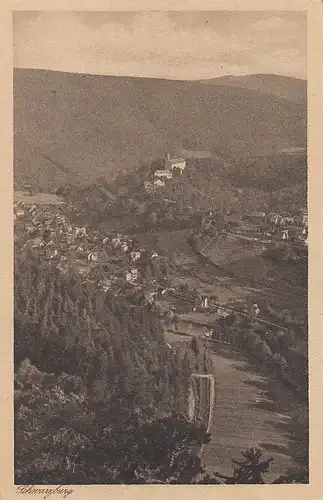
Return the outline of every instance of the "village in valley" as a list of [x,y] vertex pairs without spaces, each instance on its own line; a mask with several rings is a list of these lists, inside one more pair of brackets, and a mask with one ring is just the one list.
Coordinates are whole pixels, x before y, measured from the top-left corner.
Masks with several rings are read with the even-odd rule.
[[[305,309],[305,296],[300,287],[280,280],[276,284],[268,279],[268,274],[261,282],[257,276],[243,276],[242,272],[231,274],[226,264],[246,256],[269,260],[273,266],[282,265],[286,268],[307,262],[308,217],[306,209],[299,207],[298,214],[253,212],[238,215],[222,204],[193,214],[190,206],[189,222],[184,208],[183,215],[184,229],[164,230],[162,226],[148,225],[139,229],[146,214],[138,213],[139,222],[125,233],[115,229],[105,230],[86,221],[80,200],[83,196],[70,199],[68,195],[37,193],[28,185],[22,190],[16,190],[14,204],[15,252],[25,259],[36,258],[45,265],[53,266],[63,275],[75,274],[84,287],[96,288],[104,293],[125,298],[129,303],[144,307],[159,318],[164,331],[165,344],[171,350],[194,340],[202,343],[214,353],[214,371],[203,367],[192,379],[187,411],[189,418],[203,422],[206,430],[212,432],[212,416],[216,408],[222,408],[224,418],[233,411],[231,407],[215,401],[215,380],[219,381],[228,369],[226,357],[220,358],[224,349],[246,349],[272,370],[301,397],[307,392],[306,364],[298,361],[307,357]],[[138,191],[141,198],[146,191],[148,198],[153,194],[163,200],[162,193],[168,184],[184,177],[189,168],[185,158],[174,158],[167,154],[164,163],[164,169],[153,170]],[[243,411],[253,392],[256,406],[263,401],[258,389],[254,388],[247,399],[242,399],[240,410]],[[223,473],[227,473],[230,449],[221,455]],[[203,457],[211,468],[214,458],[207,445]],[[112,211],[117,210],[118,196],[111,196]],[[234,424],[227,421],[225,434],[234,432]],[[292,313],[295,303],[299,304],[296,318]],[[272,434],[271,439],[282,440],[282,436]],[[273,475],[280,471],[279,460],[277,469],[273,468]],[[245,338],[249,328],[255,331]],[[167,206],[172,201],[167,199],[162,202]],[[295,378],[295,363],[299,370]],[[230,375],[234,381],[237,371]],[[134,203],[130,197],[126,203]],[[161,224],[163,219],[157,211]],[[251,426],[252,420],[244,425]],[[236,440],[241,438],[239,431]]]
[[[75,274],[83,287],[122,297],[132,304],[146,308],[161,321],[166,346],[171,350],[187,345],[192,340],[203,343],[212,354],[214,367],[211,371],[200,368],[201,385],[193,377],[187,411],[190,417],[205,422],[205,429],[212,430],[212,416],[215,411],[223,411],[227,429],[223,434],[235,432],[235,424],[226,419],[232,408],[214,400],[214,380],[218,380],[217,390],[221,392],[221,378],[226,375],[234,381],[237,375],[235,364],[228,368],[227,363],[235,351],[223,355],[225,349],[247,349],[255,358],[275,372],[301,398],[307,391],[306,359],[307,355],[305,309],[306,295],[299,284],[286,281],[285,269],[297,267],[301,273],[301,264],[307,262],[308,219],[306,210],[301,207],[298,214],[253,212],[238,215],[223,206],[191,214],[189,227],[184,210],[184,229],[172,230],[146,225],[140,233],[137,224],[126,232],[97,228],[82,216],[81,196],[74,201],[67,196],[34,192],[29,185],[23,191],[16,191],[14,204],[15,252],[25,259],[37,259],[46,266],[52,266],[63,275]],[[174,178],[181,178],[189,168],[184,158],[173,158],[168,154],[165,159],[165,168],[151,172],[152,181],[144,181],[143,191],[161,193]],[[245,276],[242,270],[230,272],[230,263],[246,256],[264,262],[269,260],[271,268],[261,280],[256,267],[252,275]],[[242,398],[240,410],[244,411],[252,393],[256,406],[263,400],[256,385],[246,399]],[[207,445],[204,453],[206,462],[212,467],[214,458]],[[228,470],[229,449],[222,454],[223,472]],[[278,276],[272,282],[267,275],[276,268]],[[254,425],[246,413],[246,426]],[[272,434],[271,439],[281,440],[283,436]],[[112,203],[118,203],[117,197],[112,197]],[[277,406],[282,405],[280,394]],[[236,387],[238,392],[243,377]],[[297,303],[297,316],[293,315]],[[238,431],[237,442],[242,437]]]
[[[70,266],[83,276],[84,281],[95,283],[105,291],[112,289],[119,292],[126,287],[132,290],[140,290],[149,304],[157,303],[157,310],[160,305],[157,299],[165,299],[168,289],[166,284],[172,281],[172,273],[178,274],[178,269],[169,260],[169,256],[161,252],[157,240],[146,249],[134,235],[122,234],[118,232],[104,233],[88,225],[80,227],[75,223],[75,215],[79,210],[71,202],[55,195],[35,194],[29,186],[25,186],[25,190],[15,193],[14,213],[16,245],[25,251],[37,252],[44,259],[52,262],[63,272]],[[307,209],[300,207],[298,214],[257,212],[244,214],[237,219],[236,215],[220,207],[216,210],[212,209],[205,212],[198,211],[199,225],[190,235],[188,239],[194,250],[205,256],[206,247],[210,247],[213,241],[226,235],[248,244],[256,244],[261,255],[283,252],[283,258],[297,260],[307,254],[308,228]],[[151,173],[152,180],[144,180],[144,187],[149,193],[156,189],[161,192],[166,183],[172,182],[173,176],[182,176],[186,166],[186,158],[174,158],[168,153],[164,161],[164,169],[157,169]],[[210,303],[210,298],[203,292],[200,297],[195,297],[193,312],[199,307],[206,311]],[[168,314],[171,309],[168,303]]]
[[[29,186],[25,186],[25,191],[15,193],[14,218],[16,229],[16,234],[23,249],[36,252],[44,258],[55,263],[63,273],[66,266],[74,266],[85,277],[94,274],[97,278],[97,285],[107,290],[120,280],[133,287],[138,286],[145,288],[150,282],[147,275],[156,282],[156,289],[168,278],[169,266],[167,255],[159,254],[156,248],[142,248],[139,241],[134,237],[116,232],[111,234],[105,234],[90,227],[78,227],[73,221],[73,217],[77,211],[73,204],[54,195],[35,195]],[[198,213],[200,224],[195,236],[195,243],[202,252],[215,239],[222,235],[231,235],[239,239],[257,243],[262,253],[280,249],[288,249],[294,258],[306,253],[308,233],[308,222],[307,209],[300,207],[298,214],[286,214],[258,212],[245,214],[239,221],[228,211],[222,214],[219,207],[218,211],[211,209],[203,213]],[[153,172],[151,181],[144,181],[144,189],[149,192],[162,189],[176,175],[182,175],[186,167],[186,158],[173,158],[167,153],[164,169],[157,169]],[[110,264],[113,270],[110,274],[103,270]],[[207,307],[205,300],[202,307]],[[167,293],[165,288],[163,294]]]
[[[151,228],[148,246],[145,242],[147,233],[129,233],[97,229],[89,223],[80,226],[77,222],[81,208],[70,199],[52,194],[34,193],[30,186],[25,186],[24,191],[17,191],[15,195],[14,211],[16,251],[34,254],[53,265],[62,273],[73,271],[81,277],[83,284],[97,287],[107,293],[124,295],[136,303],[145,304],[163,320],[167,345],[179,339],[181,334],[196,335],[201,338],[230,343],[228,333],[222,333],[221,321],[229,317],[256,319],[259,323],[284,329],[284,325],[272,319],[267,304],[263,307],[265,290],[268,286],[268,280],[260,284],[253,278],[247,286],[239,284],[239,276],[234,278],[219,267],[217,272],[211,265],[218,266],[217,256],[224,252],[215,246],[224,239],[229,242],[230,250],[225,252],[237,255],[235,249],[239,248],[239,258],[245,253],[269,258],[274,262],[296,263],[307,257],[308,219],[306,209],[300,207],[298,214],[254,212],[237,215],[221,206],[189,215],[192,220],[198,220],[197,225],[183,233],[188,255],[175,253],[176,258],[163,246],[161,229]],[[183,175],[188,168],[186,158],[172,157],[168,152],[164,161],[164,169],[152,170],[142,186],[149,196],[153,193],[160,197],[166,184]],[[180,229],[172,234],[182,234]]]

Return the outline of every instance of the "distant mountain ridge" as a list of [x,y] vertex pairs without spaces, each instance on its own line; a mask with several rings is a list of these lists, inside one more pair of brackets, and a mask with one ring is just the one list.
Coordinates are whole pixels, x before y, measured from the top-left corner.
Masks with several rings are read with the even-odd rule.
[[[245,88],[240,85],[215,84],[211,82],[176,81],[145,78],[121,77],[66,73],[46,70],[14,69],[14,165],[16,186],[26,182],[47,190],[70,182],[84,184],[93,182],[99,177],[111,178],[116,172],[134,169],[144,163],[164,156],[167,151],[194,150],[205,150],[224,157],[239,158],[246,155],[258,155],[264,152],[296,147],[306,147],[306,99],[298,102],[271,94],[266,90]],[[285,77],[277,77],[281,89]],[[290,87],[290,79],[286,78],[286,88]],[[293,81],[293,88],[299,84]],[[304,86],[301,80],[300,89]]]
[[265,74],[252,74],[254,75],[236,76],[231,75],[210,79],[200,81],[201,83],[206,84],[246,88],[274,95],[291,101],[292,102],[306,102],[307,98],[307,81],[302,79],[277,75]]

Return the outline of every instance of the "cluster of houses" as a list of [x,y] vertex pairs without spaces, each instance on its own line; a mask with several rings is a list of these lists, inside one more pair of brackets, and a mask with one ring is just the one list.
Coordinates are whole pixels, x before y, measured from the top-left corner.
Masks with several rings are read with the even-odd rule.
[[[120,284],[121,280],[130,290],[142,290],[147,304],[154,306],[167,294],[173,295],[174,290],[166,287],[167,280],[163,283],[162,279],[150,280],[146,277],[145,270],[147,266],[154,267],[154,263],[162,259],[155,250],[149,251],[145,248],[140,248],[136,239],[120,233],[102,235],[99,231],[72,223],[67,214],[72,207],[68,205],[64,207],[40,205],[18,201],[14,206],[14,221],[23,229],[24,237],[23,247],[32,250],[52,262],[63,272],[67,272],[71,265],[84,275],[84,281],[93,283],[105,292],[124,289]],[[296,216],[259,212],[248,215],[245,221],[241,221],[233,231],[259,232],[278,240],[300,240],[307,246],[308,226],[307,209]],[[165,159],[164,168],[153,172],[151,181],[145,181],[144,187],[147,191],[163,186],[177,174],[181,175],[186,167],[186,160],[182,158],[173,158],[168,154]],[[216,231],[230,229],[230,214],[211,210],[201,215],[201,227],[207,231],[214,227]],[[193,311],[210,313],[214,305],[212,297],[198,292],[193,299]],[[257,317],[260,312],[258,305],[254,304],[252,314]],[[228,313],[220,308],[217,312],[218,316],[226,317]],[[91,272],[97,268],[96,274]],[[165,200],[173,204],[172,200]],[[106,264],[108,269],[104,270]]]
[[[268,239],[287,241],[293,241],[297,240],[307,245],[308,229],[308,219],[307,210],[305,209],[300,211],[300,215],[282,215],[278,213],[273,213],[257,212],[248,214],[241,220],[238,223],[235,221],[233,232],[241,235],[259,238],[260,235],[264,236]],[[226,228],[230,227],[230,216],[223,218],[221,228]],[[204,228],[209,228],[213,218],[209,217],[204,222]]]
[[[55,263],[57,268],[66,273],[71,264],[84,276],[85,281],[92,281],[88,279],[92,269],[100,268],[97,274],[96,284],[103,290],[107,291],[122,280],[132,286],[139,285],[143,280],[145,266],[153,265],[154,261],[162,258],[154,251],[149,252],[146,248],[139,248],[135,239],[119,233],[115,234],[103,235],[96,230],[77,226],[69,221],[65,210],[46,206],[27,205],[21,201],[14,204],[14,223],[20,226],[19,234],[23,234],[22,241],[22,249],[30,249],[48,261]],[[110,263],[115,272],[104,272],[101,268]]]
[[[156,251],[140,247],[135,239],[122,234],[103,235],[95,230],[75,225],[68,219],[66,207],[62,210],[57,207],[40,206],[34,205],[27,206],[19,201],[14,208],[14,219],[21,229],[16,232],[23,235],[21,248],[31,249],[46,260],[51,262],[63,273],[68,272],[71,266],[81,275],[84,285],[89,282],[105,292],[122,293],[127,289],[140,292],[145,303],[151,307],[158,308],[161,302],[167,304],[167,296],[172,297],[175,290],[168,287],[165,278],[152,279],[146,275],[144,270],[147,265],[152,266],[159,261],[160,268],[164,257],[159,255]],[[204,294],[198,294],[194,301],[194,311],[209,311],[210,297]]]
[[278,225],[284,227],[289,225],[308,226],[308,218],[306,209],[302,209],[298,215],[285,215],[287,214],[282,215],[278,213],[273,213],[257,212],[249,214],[246,217],[249,221],[254,222],[263,222],[268,223],[271,225]]
[[186,167],[186,160],[183,158],[172,158],[169,152],[166,156],[164,163],[164,168],[155,170],[153,174],[153,179],[144,181],[144,187],[146,191],[151,191],[159,187],[164,187],[167,181],[172,179],[175,173],[182,174]]
[[255,223],[259,222],[265,231],[266,236],[271,237],[285,241],[293,240],[297,240],[301,241],[305,244],[307,244],[308,230],[308,215],[306,209],[302,209],[298,215],[282,215],[278,213],[267,213],[261,212],[248,215],[247,217],[250,222]]
[[248,241],[261,242],[267,248],[266,244],[274,244],[279,247],[283,248],[285,247],[306,253],[308,245],[308,219],[307,210],[303,209],[298,215],[293,215],[273,213],[257,212],[246,215],[241,218],[227,212],[223,214],[218,211],[210,210],[201,216],[200,232],[200,236],[206,236],[213,238],[222,233],[234,235]]

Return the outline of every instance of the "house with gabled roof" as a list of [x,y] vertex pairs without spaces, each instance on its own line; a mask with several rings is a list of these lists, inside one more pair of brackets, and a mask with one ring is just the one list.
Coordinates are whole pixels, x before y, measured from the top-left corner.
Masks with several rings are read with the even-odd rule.
[[158,187],[164,187],[165,185],[165,180],[163,179],[158,178],[154,181],[154,185]]

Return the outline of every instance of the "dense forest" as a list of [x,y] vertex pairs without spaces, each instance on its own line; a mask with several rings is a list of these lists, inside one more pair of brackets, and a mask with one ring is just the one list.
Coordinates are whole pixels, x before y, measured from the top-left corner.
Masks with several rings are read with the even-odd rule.
[[[142,467],[158,469],[159,479],[173,477],[174,470],[181,477],[178,461],[192,460],[189,447],[198,445],[207,438],[203,430],[186,420],[188,387],[192,363],[195,363],[195,353],[189,349],[184,353],[166,346],[158,320],[146,307],[98,290],[87,284],[76,274],[63,274],[55,266],[43,263],[37,258],[21,258],[18,253],[15,264],[15,338],[16,482],[23,482],[140,482]],[[177,427],[178,441],[172,437]],[[173,456],[175,452],[179,457],[177,462]],[[153,458],[147,448],[154,451]],[[176,450],[179,443],[182,451]]]
[[[209,436],[199,423],[187,419],[187,394],[190,375],[201,354],[196,346],[188,348],[184,353],[165,344],[158,319],[147,307],[96,289],[86,284],[74,273],[64,273],[36,257],[27,256],[16,250],[15,269],[15,484],[91,484],[95,483],[124,484],[160,483],[167,484],[210,483],[214,484],[257,483],[265,482],[263,476],[270,467],[271,459],[262,457],[261,451],[252,449],[243,452],[243,460],[233,460],[233,476],[206,475],[197,451],[201,445],[208,442]],[[307,474],[303,472],[276,478],[276,483],[308,482]]]

